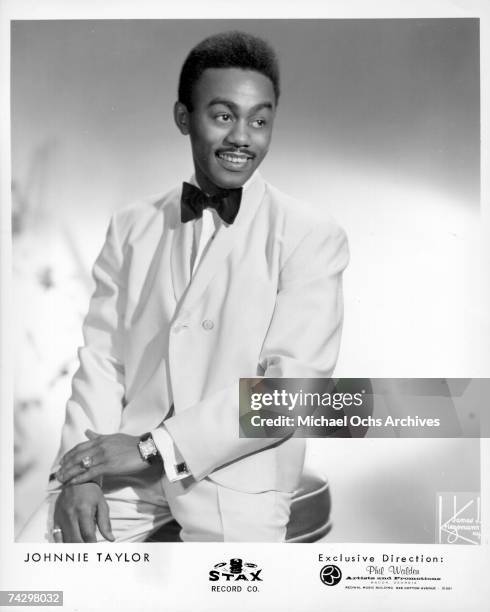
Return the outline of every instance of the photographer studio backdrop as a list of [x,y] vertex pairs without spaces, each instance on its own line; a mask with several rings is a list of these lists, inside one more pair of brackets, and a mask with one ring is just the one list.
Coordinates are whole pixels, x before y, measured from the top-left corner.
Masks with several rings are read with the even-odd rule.
[[[101,246],[111,211],[149,194],[166,191],[193,172],[189,145],[173,125],[172,112],[180,66],[190,48],[207,35],[227,29],[242,29],[266,38],[276,48],[281,62],[282,92],[271,149],[261,171],[265,178],[283,191],[330,211],[348,232],[352,259],[344,277],[345,323],[336,377],[488,377],[489,361],[483,340],[489,333],[489,316],[482,307],[479,267],[479,52],[478,19],[412,19],[408,20],[293,20],[17,21],[12,24],[12,150],[16,463],[16,531],[20,528],[43,495],[48,470],[56,451],[81,334],[81,324],[92,288],[90,268]],[[333,525],[329,541],[434,542],[435,498],[437,491],[478,491],[480,486],[479,440],[331,439],[309,441],[308,463],[329,478],[333,500]]]

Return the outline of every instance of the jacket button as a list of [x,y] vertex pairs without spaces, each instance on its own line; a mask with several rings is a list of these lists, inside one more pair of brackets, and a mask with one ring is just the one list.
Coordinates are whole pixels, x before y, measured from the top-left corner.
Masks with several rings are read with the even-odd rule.
[[202,327],[206,330],[208,331],[213,329],[214,327],[214,322],[211,320],[210,320],[207,319],[202,322]]

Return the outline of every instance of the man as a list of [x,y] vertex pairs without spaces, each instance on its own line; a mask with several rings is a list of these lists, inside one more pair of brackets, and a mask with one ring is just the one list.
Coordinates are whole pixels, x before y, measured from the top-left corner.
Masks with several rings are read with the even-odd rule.
[[303,439],[254,439],[238,438],[238,382],[240,377],[330,377],[337,357],[342,321],[341,275],[348,258],[345,234],[330,218],[321,217],[264,182],[256,171],[268,151],[279,97],[279,74],[276,55],[265,41],[241,32],[228,32],[205,39],[191,51],[182,68],[173,119],[182,134],[190,137],[195,173],[191,181],[166,194],[114,214],[103,249],[94,266],[96,287],[84,325],[85,346],[79,351],[80,367],[73,380],[73,393],[68,403],[53,492],[20,538],[29,542],[36,524],[47,530],[47,539],[59,542],[90,542],[98,540],[141,541],[173,517],[181,524],[183,541],[284,541],[292,494],[299,483],[304,459]]

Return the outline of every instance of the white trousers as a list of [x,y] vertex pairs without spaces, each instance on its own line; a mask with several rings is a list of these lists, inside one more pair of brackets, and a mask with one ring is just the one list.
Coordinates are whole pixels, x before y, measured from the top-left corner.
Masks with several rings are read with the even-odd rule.
[[[247,542],[280,542],[285,540],[287,524],[289,520],[292,493],[273,491],[247,493],[220,486],[207,478],[199,482],[189,478],[171,484],[167,478],[128,478],[123,481],[104,479],[104,494],[108,503],[113,534],[117,542],[143,542],[149,535],[174,518],[178,521],[182,528],[180,536],[183,541],[198,542],[238,541]],[[53,542],[52,536],[54,508],[59,491],[52,491],[27,523],[18,537],[17,542]],[[105,541],[97,531],[97,541]]]

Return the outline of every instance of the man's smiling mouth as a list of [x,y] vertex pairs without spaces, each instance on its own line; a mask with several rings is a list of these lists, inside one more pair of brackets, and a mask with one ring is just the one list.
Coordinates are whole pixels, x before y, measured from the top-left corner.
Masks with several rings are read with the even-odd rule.
[[250,160],[251,160],[253,156],[249,154],[228,152],[217,152],[217,157],[227,163],[238,166],[242,166],[246,164]]

